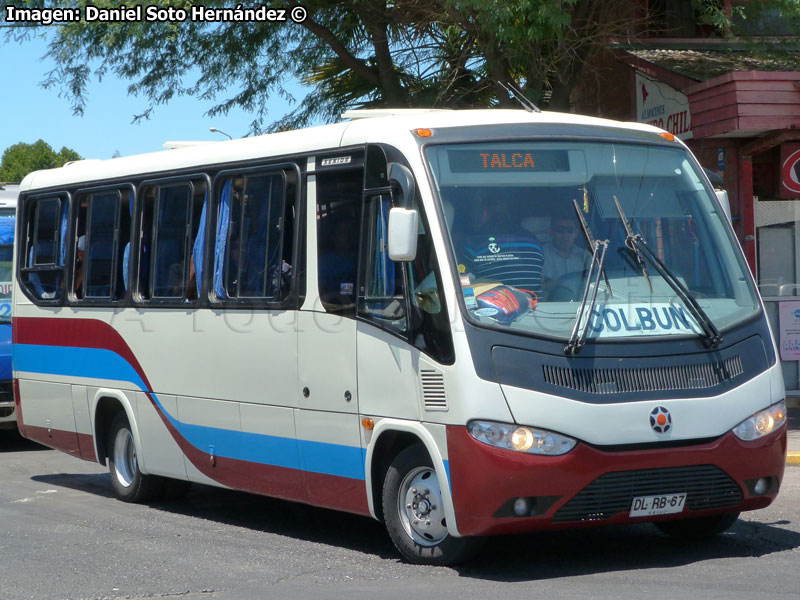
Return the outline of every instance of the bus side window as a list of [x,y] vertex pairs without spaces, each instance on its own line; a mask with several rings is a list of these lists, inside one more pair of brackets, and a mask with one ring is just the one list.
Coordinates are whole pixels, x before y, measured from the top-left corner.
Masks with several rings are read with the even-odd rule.
[[20,273],[21,281],[31,295],[39,300],[52,301],[60,299],[62,294],[63,267],[66,252],[67,210],[67,200],[61,196],[35,199],[28,202],[25,211],[24,229],[26,242],[25,252],[20,261]]
[[356,291],[359,241],[359,234],[361,223],[363,170],[353,170],[317,174],[317,232],[319,296],[325,311],[354,317]]
[[139,230],[138,295],[140,299],[180,302],[197,299],[199,292],[197,274],[198,270],[202,281],[202,266],[208,187],[204,179],[171,181],[146,185],[142,194],[140,226]]
[[[92,193],[80,202],[75,256],[76,260],[74,278],[75,294],[78,298],[115,300],[124,295],[124,287],[122,277],[122,255],[124,245],[127,241],[130,221],[129,210],[130,194],[129,190],[109,190]],[[124,204],[126,227],[121,225]]]
[[362,291],[360,295],[358,312],[360,316],[382,327],[402,334],[406,332],[408,327],[403,264],[390,260],[388,253],[387,236],[389,211],[392,205],[390,195],[375,196],[367,200],[365,207],[367,217],[364,224],[362,252],[363,252]]
[[[287,184],[285,173],[279,172],[244,174],[225,178],[221,184],[216,227],[215,260],[213,279],[213,289],[217,299],[262,299],[280,302],[288,288],[284,285],[291,273],[291,268],[284,253],[287,243],[286,237],[292,235],[291,227],[287,227],[285,221]],[[291,239],[287,245],[291,249]]]
[[419,213],[419,229],[416,258],[407,265],[409,296],[412,304],[411,311],[412,316],[411,341],[416,347],[441,363],[450,365],[454,360],[454,349],[449,318],[443,292],[442,281],[437,262],[432,239],[429,233],[428,223],[421,206],[415,197],[412,206]]

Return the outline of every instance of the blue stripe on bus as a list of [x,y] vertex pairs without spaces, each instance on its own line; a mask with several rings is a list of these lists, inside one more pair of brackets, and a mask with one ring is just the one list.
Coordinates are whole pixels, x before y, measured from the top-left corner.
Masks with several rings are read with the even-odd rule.
[[[361,480],[365,479],[366,449],[349,446],[196,425],[179,421],[164,408],[155,394],[151,393],[158,409],[188,443],[207,454],[213,445],[215,456],[241,460],[257,463]],[[13,344],[12,349],[16,371],[71,377],[131,382],[142,391],[150,392],[137,371],[120,355],[110,350],[92,348]],[[450,481],[449,461],[445,460],[444,464],[448,481]]]
[[[212,446],[215,456],[356,479],[364,479],[364,454],[360,447],[356,447],[210,427],[185,423],[178,420],[165,409],[155,394],[151,393],[157,407],[187,442],[204,453],[209,453]],[[123,358],[115,352],[106,349],[16,344],[13,348],[15,367],[17,371],[72,377],[131,382],[143,391],[150,391],[134,368]]]
[[14,344],[12,350],[14,369],[18,371],[64,376],[89,378],[131,382],[143,391],[147,391],[146,385],[133,367],[120,355],[110,350],[93,348],[71,347],[19,344]]

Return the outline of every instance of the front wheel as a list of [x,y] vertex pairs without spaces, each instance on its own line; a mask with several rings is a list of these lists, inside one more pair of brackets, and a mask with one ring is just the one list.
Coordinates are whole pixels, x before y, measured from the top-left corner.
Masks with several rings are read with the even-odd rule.
[[731,527],[735,523],[739,516],[739,512],[729,513],[671,521],[657,522],[653,524],[661,531],[666,534],[676,538],[696,540],[712,537],[725,531]]
[[143,474],[138,467],[138,456],[131,429],[125,413],[121,412],[115,416],[110,427],[107,445],[108,453],[108,464],[114,493],[121,500],[128,502],[143,502],[153,499],[160,493],[163,483],[162,478]]
[[416,445],[405,449],[394,460],[388,470],[383,487],[383,510],[386,528],[394,544],[402,556],[412,564],[449,565],[465,561],[476,553],[481,544],[479,538],[455,538],[448,533],[445,517],[441,487],[429,456],[423,447]]

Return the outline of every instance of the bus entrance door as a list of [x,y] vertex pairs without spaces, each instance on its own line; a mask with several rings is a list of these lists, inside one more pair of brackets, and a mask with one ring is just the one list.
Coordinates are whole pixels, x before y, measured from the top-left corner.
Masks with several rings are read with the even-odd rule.
[[314,312],[299,312],[299,343],[298,356],[300,395],[296,421],[298,445],[301,467],[304,471],[309,499],[312,504],[360,512],[367,506],[364,488],[364,462],[361,451],[356,378],[356,325],[354,320],[333,314]]

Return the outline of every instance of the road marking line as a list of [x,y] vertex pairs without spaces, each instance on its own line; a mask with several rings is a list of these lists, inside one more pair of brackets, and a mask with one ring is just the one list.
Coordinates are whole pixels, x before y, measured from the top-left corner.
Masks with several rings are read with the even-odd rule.
[[35,491],[36,494],[40,494],[40,496],[36,496],[17,500],[10,502],[13,503],[28,503],[36,500],[41,497],[41,495],[44,495],[57,493],[58,490],[54,489],[49,489],[47,490]]

